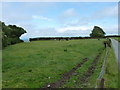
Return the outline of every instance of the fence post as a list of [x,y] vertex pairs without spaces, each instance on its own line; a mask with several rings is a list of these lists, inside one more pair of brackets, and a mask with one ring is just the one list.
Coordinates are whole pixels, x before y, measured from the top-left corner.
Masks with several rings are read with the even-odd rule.
[[100,78],[102,79],[97,79],[97,87],[95,88],[104,88],[104,78]]
[[100,88],[104,88],[104,78],[102,78],[100,84]]
[[97,79],[97,84],[96,88],[100,88],[100,79]]

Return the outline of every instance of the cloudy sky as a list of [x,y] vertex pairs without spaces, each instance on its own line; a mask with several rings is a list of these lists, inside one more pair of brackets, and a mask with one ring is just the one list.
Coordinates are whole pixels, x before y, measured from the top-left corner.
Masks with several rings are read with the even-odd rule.
[[105,31],[107,35],[116,34],[118,34],[118,3],[116,2],[6,2],[2,3],[2,18],[0,18],[0,19],[8,25],[9,24],[14,24],[22,27],[28,32],[20,37],[23,39],[32,37],[59,36],[89,36],[90,33],[94,26],[100,26]]

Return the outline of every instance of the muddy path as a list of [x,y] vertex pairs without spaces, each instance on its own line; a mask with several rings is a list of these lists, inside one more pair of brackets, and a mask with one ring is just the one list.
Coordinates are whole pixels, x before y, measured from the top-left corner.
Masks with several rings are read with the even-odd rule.
[[[83,77],[79,77],[78,79],[79,79],[81,84],[88,82],[89,77],[92,76],[92,75],[94,72],[96,68],[97,64],[97,63],[99,60],[102,53],[99,53],[95,58],[92,63],[90,67],[88,69],[84,74]],[[77,82],[76,84],[78,84]]]
[[44,88],[58,88],[65,84],[67,80],[69,80],[71,77],[72,76],[76,74],[75,71],[79,68],[87,61],[88,61],[88,58],[85,58],[82,60],[83,61],[78,64],[68,72],[67,72],[63,74],[61,79],[53,83],[51,83],[45,86]]

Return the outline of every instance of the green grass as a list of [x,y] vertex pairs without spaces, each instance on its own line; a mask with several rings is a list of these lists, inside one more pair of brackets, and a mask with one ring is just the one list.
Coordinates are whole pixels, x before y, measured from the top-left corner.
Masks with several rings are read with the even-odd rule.
[[116,37],[112,38],[120,42],[120,37]]
[[[74,87],[77,88],[95,88],[96,84],[96,81],[101,71],[101,66],[102,68],[103,61],[105,54],[105,50],[101,50],[102,54],[100,57],[100,58],[96,66],[96,68],[93,74],[91,74],[93,75],[88,78],[88,82],[84,83],[80,82],[79,78],[82,77],[83,77],[84,73],[85,72],[89,69],[87,68],[90,67],[92,62],[93,62],[93,58],[92,60],[88,60],[88,62],[87,62],[80,68],[76,71],[77,75],[73,76],[72,77],[63,87],[67,88],[65,87],[70,88]],[[77,81],[78,84],[76,84]]]
[[[2,68],[0,68],[0,89],[2,89]],[[0,67],[2,67],[2,50],[0,50]]]
[[[102,42],[103,40],[92,39],[90,40],[80,40],[60,41],[37,41],[26,43],[22,43],[14,45],[8,47],[3,50],[3,67],[2,65],[3,73],[3,88],[39,88],[44,86],[49,83],[54,82],[60,79],[62,74],[69,71],[70,70],[77,64],[81,62],[83,58],[87,58],[90,60],[86,63],[85,63],[80,71],[82,76],[93,60],[96,56],[103,48],[104,47]],[[64,51],[64,49],[67,49],[67,52]]]
[[105,88],[118,88],[118,67],[117,60],[116,59],[112,48],[109,48],[107,60],[106,67],[105,76],[104,74],[105,82]]

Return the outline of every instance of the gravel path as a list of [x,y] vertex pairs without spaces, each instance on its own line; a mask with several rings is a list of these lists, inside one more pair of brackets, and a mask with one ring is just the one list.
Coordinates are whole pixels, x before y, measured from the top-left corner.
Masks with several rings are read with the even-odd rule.
[[113,39],[111,39],[113,50],[114,48],[114,51],[118,64],[120,70],[120,57],[119,53],[120,49],[120,44],[117,40]]

